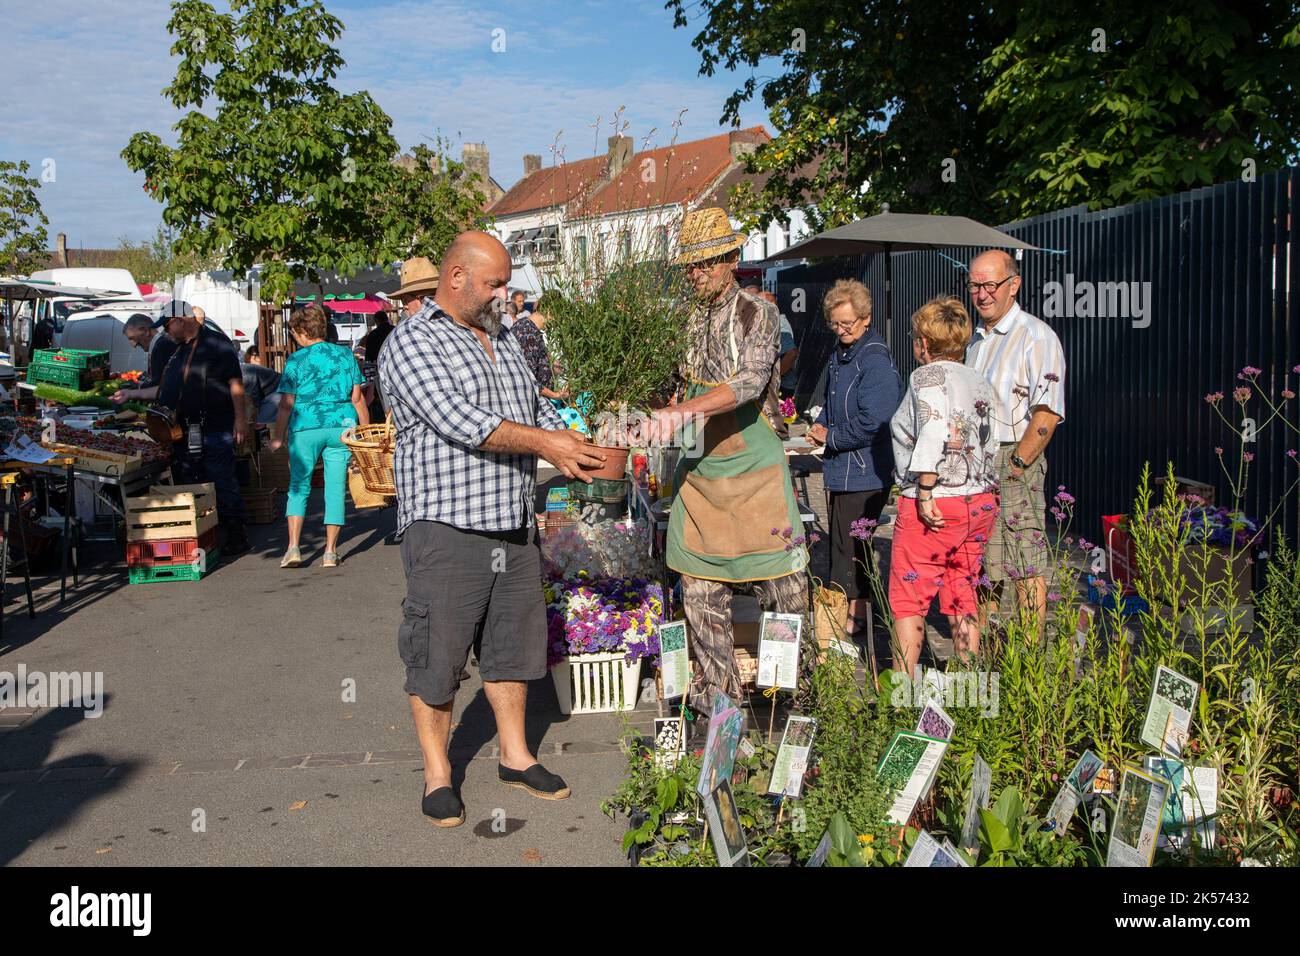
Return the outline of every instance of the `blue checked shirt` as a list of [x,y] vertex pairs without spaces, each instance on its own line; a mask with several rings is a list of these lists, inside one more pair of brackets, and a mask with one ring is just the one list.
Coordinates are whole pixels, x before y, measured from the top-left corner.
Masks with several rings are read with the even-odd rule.
[[482,451],[477,448],[504,420],[550,430],[565,428],[549,401],[539,396],[538,388],[519,345],[509,330],[503,328],[494,341],[495,364],[488,356],[474,332],[455,323],[431,298],[425,298],[420,312],[400,322],[381,348],[378,365],[380,387],[397,429],[394,472],[397,491],[399,533],[416,520],[436,521],[469,531],[510,531],[532,520],[536,456]]

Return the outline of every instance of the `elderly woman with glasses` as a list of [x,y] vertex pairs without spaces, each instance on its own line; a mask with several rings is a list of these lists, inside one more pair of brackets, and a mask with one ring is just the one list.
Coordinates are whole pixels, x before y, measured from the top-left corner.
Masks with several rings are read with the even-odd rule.
[[830,536],[830,583],[842,589],[848,599],[852,637],[865,637],[872,597],[866,574],[866,555],[851,533],[854,521],[877,521],[891,489],[893,464],[889,425],[903,394],[902,382],[883,337],[872,329],[871,293],[861,282],[840,279],[827,293],[822,304],[826,322],[838,341],[829,360],[822,410],[808,436],[816,444],[825,444],[824,473]]

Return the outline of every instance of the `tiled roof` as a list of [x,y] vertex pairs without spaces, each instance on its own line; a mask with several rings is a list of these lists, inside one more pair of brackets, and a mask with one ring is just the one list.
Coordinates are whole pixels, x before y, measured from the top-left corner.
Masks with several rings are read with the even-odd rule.
[[519,181],[498,200],[488,211],[493,216],[500,217],[565,205],[603,175],[606,159],[603,155],[591,158],[544,167]]
[[67,247],[67,262],[63,261],[57,250],[46,253],[47,258],[45,262],[36,266],[36,270],[72,267],[95,268],[129,268],[133,261],[134,252],[120,249],[88,249]]
[[[731,154],[729,133],[723,133],[717,136],[641,151],[634,154],[620,174],[609,181],[604,180],[607,159],[604,155],[539,170],[520,181],[489,212],[498,217],[566,204],[568,216],[590,216],[674,204],[694,204],[701,196],[714,190],[719,182],[737,165]],[[763,143],[771,138],[760,125],[743,132],[750,138]],[[646,171],[653,171],[653,176],[647,182]]]

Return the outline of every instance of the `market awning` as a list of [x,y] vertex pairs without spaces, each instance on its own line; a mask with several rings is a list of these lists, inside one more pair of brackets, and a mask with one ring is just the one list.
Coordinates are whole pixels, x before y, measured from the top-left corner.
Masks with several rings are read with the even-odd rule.
[[117,291],[88,289],[81,287],[66,286],[47,281],[21,278],[0,278],[0,298],[9,298],[16,301],[22,301],[61,296],[83,298],[119,296],[125,294]]

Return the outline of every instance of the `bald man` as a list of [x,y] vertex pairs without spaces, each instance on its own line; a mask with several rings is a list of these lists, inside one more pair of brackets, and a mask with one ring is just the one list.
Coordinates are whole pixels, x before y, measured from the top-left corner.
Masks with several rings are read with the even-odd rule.
[[1065,356],[1058,337],[1049,325],[1021,309],[1015,299],[1022,284],[1018,262],[1003,250],[990,250],[970,261],[967,289],[982,325],[976,328],[966,354],[966,364],[984,374],[993,386],[999,405],[993,416],[1000,503],[1000,512],[984,555],[985,586],[981,592],[981,625],[986,624],[990,607],[999,602],[1005,581],[1014,580],[1021,612],[1034,613],[1040,635],[1045,625],[1049,553],[1046,542],[1045,515],[1046,448],[1064,416]]
[[381,349],[378,361],[380,386],[397,428],[395,459],[399,530],[407,587],[397,645],[406,670],[405,684],[424,760],[423,813],[439,827],[457,826],[465,820],[464,804],[453,788],[448,743],[453,703],[471,647],[477,647],[480,672],[497,724],[500,746],[499,780],[547,800],[564,799],[570,791],[561,778],[542,767],[526,744],[524,725],[527,681],[545,676],[547,631],[539,549],[533,514],[535,460],[541,455],[570,478],[586,478],[582,468],[598,468],[604,457],[588,453],[582,439],[566,429],[548,400],[541,398],[520,346],[501,320],[512,264],[505,246],[485,232],[464,232],[456,238],[441,261],[435,298],[424,298],[420,309],[396,327]]

